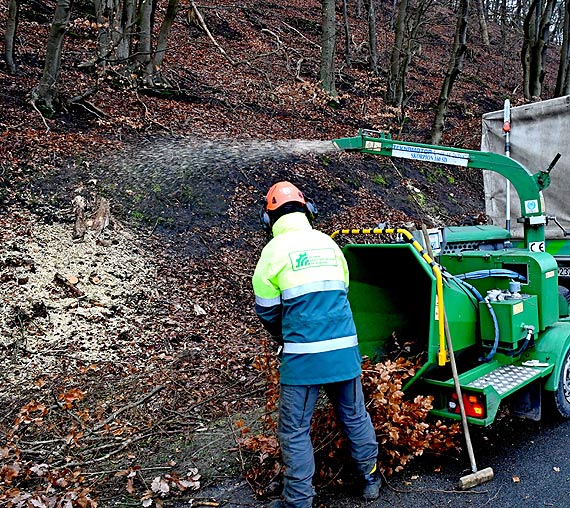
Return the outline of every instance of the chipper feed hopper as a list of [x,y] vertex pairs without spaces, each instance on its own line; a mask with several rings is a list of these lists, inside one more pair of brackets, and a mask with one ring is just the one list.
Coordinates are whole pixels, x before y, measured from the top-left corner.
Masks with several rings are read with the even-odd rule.
[[566,288],[559,287],[556,259],[544,251],[544,231],[546,220],[542,191],[550,184],[550,169],[532,174],[518,162],[498,154],[397,141],[377,132],[361,130],[358,136],[333,140],[340,150],[416,160],[432,164],[450,164],[497,172],[509,179],[518,193],[525,231],[523,248],[512,248],[507,230],[490,225],[446,227],[427,236],[396,228],[346,229],[332,235],[366,235],[366,245],[352,238],[343,249],[351,272],[349,296],[355,319],[362,354],[380,359],[398,347],[409,356],[419,355],[425,362],[404,388],[406,392],[434,395],[433,413],[439,416],[460,419],[458,401],[450,367],[450,354],[446,334],[451,338],[464,406],[470,423],[487,426],[494,421],[501,405],[506,403],[516,415],[539,420],[543,402],[549,402],[563,417],[570,418],[570,323]]

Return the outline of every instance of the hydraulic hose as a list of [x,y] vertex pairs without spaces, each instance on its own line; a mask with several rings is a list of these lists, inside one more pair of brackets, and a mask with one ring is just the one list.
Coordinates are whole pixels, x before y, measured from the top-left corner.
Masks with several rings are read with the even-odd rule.
[[467,279],[475,280],[490,277],[501,277],[508,278],[521,281],[522,282],[526,282],[527,278],[515,271],[504,269],[492,269],[488,270],[478,270],[462,274],[458,274],[453,277],[464,280]]
[[493,321],[494,329],[494,340],[493,345],[490,351],[486,357],[481,357],[480,360],[484,363],[489,362],[493,358],[497,351],[499,342],[499,327],[497,319],[496,314],[489,301],[486,297],[483,301],[484,301],[490,313],[491,317]]
[[531,340],[534,334],[534,326],[528,325],[524,327],[526,328],[527,334],[523,343],[519,349],[509,354],[510,356],[517,357],[522,355],[528,348],[531,342]]
[[500,335],[498,321],[495,312],[488,299],[483,297],[479,291],[475,287],[458,277],[445,272],[445,276],[453,280],[467,288],[475,297],[480,302],[484,302],[489,312],[493,322],[494,332],[494,338],[493,345],[489,353],[485,357],[481,357],[479,361],[486,363],[492,359],[496,353],[498,348]]

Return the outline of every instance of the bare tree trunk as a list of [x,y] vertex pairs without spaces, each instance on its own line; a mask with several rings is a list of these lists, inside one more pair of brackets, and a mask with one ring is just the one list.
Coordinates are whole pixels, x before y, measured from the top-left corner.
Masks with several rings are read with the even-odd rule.
[[99,58],[105,63],[110,57],[113,50],[112,43],[112,39],[110,34],[113,24],[112,20],[117,11],[117,7],[114,1],[100,0],[95,0],[93,1],[97,22],[100,27],[98,30],[98,48]]
[[570,94],[570,0],[565,0],[564,5],[563,37],[560,55],[560,60],[555,91],[555,96],[558,97]]
[[139,5],[137,16],[138,39],[136,51],[136,60],[144,67],[148,66],[151,60],[152,31],[153,25],[154,5],[154,0],[142,0]]
[[392,0],[392,7],[390,13],[389,22],[389,26],[390,30],[394,31],[395,29],[395,22],[397,15],[398,0]]
[[122,7],[116,20],[115,29],[117,35],[115,40],[116,48],[116,58],[119,60],[127,60],[131,55],[131,46],[132,34],[135,20],[136,4],[136,0],[122,0]]
[[363,10],[364,5],[363,4],[363,0],[356,0],[356,17],[360,18],[358,19],[362,18],[363,14]]
[[15,42],[19,17],[20,0],[10,0],[8,8],[8,16],[5,35],[5,59],[10,73],[14,75],[16,71],[15,54]]
[[370,65],[370,70],[375,74],[373,75],[378,75],[378,61],[377,38],[376,13],[375,14],[374,0],[367,0],[368,16],[368,37],[369,43]]
[[523,88],[525,98],[529,100],[539,98],[542,93],[542,86],[545,74],[546,58],[546,51],[548,47],[550,36],[550,27],[555,4],[557,0],[546,0],[545,4],[540,0],[534,0],[531,4],[523,25],[524,39],[521,52],[521,61],[523,69]]
[[336,31],[335,0],[322,0],[322,15],[321,52],[320,79],[322,88],[334,97],[338,96],[337,95],[335,84],[335,53]]
[[94,0],[94,4],[97,21],[100,26],[98,36],[98,48],[99,58],[103,63],[104,67],[108,61],[127,62],[131,56],[131,42],[133,29],[135,24],[136,0]]
[[459,7],[453,46],[449,64],[439,97],[436,113],[431,133],[431,144],[440,144],[443,133],[444,120],[454,82],[462,70],[467,46],[466,42],[467,38],[469,4],[469,0],[461,0]]
[[422,0],[417,3],[407,23],[409,25],[408,32],[400,62],[399,76],[396,82],[396,91],[395,95],[399,100],[398,106],[403,106],[406,98],[406,84],[408,71],[413,55],[422,49],[418,42],[418,33],[421,29],[422,25],[426,23],[426,14],[434,2],[431,0]]
[[73,0],[57,0],[53,21],[51,25],[46,47],[46,55],[44,68],[42,76],[38,84],[32,92],[32,100],[42,111],[48,117],[52,115],[57,110],[56,103],[57,92],[56,85],[60,70],[64,37],[68,27]]
[[481,31],[481,35],[484,46],[489,46],[490,44],[488,29],[487,24],[486,17],[485,13],[484,0],[476,0],[477,15]]
[[392,48],[389,73],[388,77],[387,86],[386,99],[388,103],[394,106],[400,106],[403,100],[402,96],[398,94],[398,82],[401,77],[401,64],[404,47],[404,43],[406,28],[406,20],[409,0],[400,0],[397,13],[394,34],[394,44]]
[[351,65],[350,46],[350,29],[348,19],[348,13],[347,4],[348,0],[342,0],[343,23],[344,31],[344,52],[345,62],[348,67],[352,66]]
[[508,34],[507,17],[507,0],[501,0],[500,11],[500,16],[501,36],[501,40],[505,43],[507,39]]
[[515,12],[513,16],[513,21],[516,23],[521,22],[521,25],[524,20],[523,11],[523,10],[529,2],[528,0],[517,0],[517,3]]
[[169,0],[167,10],[159,31],[156,48],[152,60],[152,79],[153,83],[156,83],[157,74],[159,76],[166,51],[168,38],[177,13],[179,9],[179,0]]

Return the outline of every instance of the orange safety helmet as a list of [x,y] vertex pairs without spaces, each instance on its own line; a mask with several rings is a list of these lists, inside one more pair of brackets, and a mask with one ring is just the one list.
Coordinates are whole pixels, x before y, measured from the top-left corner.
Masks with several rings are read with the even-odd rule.
[[271,211],[275,210],[286,203],[293,202],[297,202],[303,205],[306,205],[306,200],[302,192],[295,186],[289,182],[283,181],[275,184],[270,188],[266,196],[266,210]]
[[316,205],[311,200],[306,198],[300,190],[294,185],[286,181],[282,181],[273,185],[269,190],[264,200],[263,206],[260,210],[260,220],[263,227],[268,233],[271,233],[272,224],[279,216],[274,214],[270,217],[271,212],[276,212],[282,206],[288,203],[297,203],[301,205],[311,224],[318,214]]

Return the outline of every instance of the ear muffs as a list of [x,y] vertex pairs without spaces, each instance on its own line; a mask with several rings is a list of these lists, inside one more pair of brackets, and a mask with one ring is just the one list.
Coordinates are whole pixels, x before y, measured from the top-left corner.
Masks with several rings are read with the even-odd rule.
[[311,200],[307,198],[304,199],[306,199],[305,210],[307,217],[311,223],[317,218],[318,214],[318,212],[316,204]]
[[267,203],[266,198],[262,198],[262,205],[259,211],[259,217],[262,227],[267,233],[271,233],[271,221],[269,215],[266,210]]
[[[272,231],[272,225],[270,217],[266,210],[267,206],[267,201],[265,197],[262,200],[262,205],[259,211],[259,217],[262,227],[269,235]],[[306,216],[311,223],[311,225],[318,215],[317,205],[311,200],[306,198],[306,202],[304,206]]]

